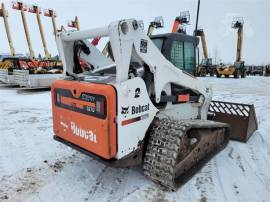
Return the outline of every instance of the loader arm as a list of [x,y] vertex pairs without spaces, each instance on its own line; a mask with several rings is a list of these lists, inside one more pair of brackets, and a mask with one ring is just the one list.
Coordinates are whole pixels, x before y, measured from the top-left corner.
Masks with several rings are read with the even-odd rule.
[[[199,100],[202,114],[201,115],[202,119],[207,119],[207,113],[211,98],[211,92],[210,88],[205,86],[201,81],[177,68],[165,58],[157,47],[138,25],[136,20],[131,19],[129,20],[124,20],[111,23],[108,27],[105,27],[82,31],[61,33],[57,39],[61,57],[65,59],[63,60],[64,68],[64,72],[68,72],[69,74],[73,74],[73,68],[74,64],[72,58],[73,53],[72,49],[74,41],[79,40],[84,40],[98,36],[104,37],[108,36],[110,41],[111,46],[115,61],[116,69],[116,86],[128,80],[131,60],[133,55],[136,55],[139,61],[146,64],[149,68],[154,77],[154,91],[156,104],[160,102],[162,92],[168,84],[173,83],[189,89],[201,96]],[[91,54],[87,56],[82,53],[82,58],[89,62],[90,64],[100,62],[97,66],[113,65],[112,61],[104,56],[97,48],[87,43],[90,48]],[[96,54],[95,58],[92,54]]]

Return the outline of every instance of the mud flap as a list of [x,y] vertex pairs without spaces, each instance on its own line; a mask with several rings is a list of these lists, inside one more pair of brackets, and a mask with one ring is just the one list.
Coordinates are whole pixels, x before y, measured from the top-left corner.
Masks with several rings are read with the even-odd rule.
[[231,134],[230,138],[239,141],[243,142],[247,142],[254,132],[258,129],[258,125],[255,110],[254,105],[243,104],[227,102],[217,101],[212,101],[209,108],[208,119],[211,120],[226,123],[230,125],[231,129]]

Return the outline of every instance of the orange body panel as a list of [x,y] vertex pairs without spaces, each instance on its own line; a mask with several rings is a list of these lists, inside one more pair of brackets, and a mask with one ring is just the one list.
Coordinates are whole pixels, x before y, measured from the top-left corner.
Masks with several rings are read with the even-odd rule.
[[172,32],[172,33],[176,33],[179,29],[180,22],[177,20],[175,20],[173,25]]
[[186,95],[178,95],[178,100],[176,101],[181,102],[189,102],[190,100],[190,95],[188,94]]
[[116,101],[117,103],[116,92],[113,86],[108,85],[74,81],[58,80],[52,84],[52,99],[53,121],[53,126],[55,135],[82,148],[103,158],[108,159],[115,157],[117,150],[116,135],[116,125],[115,121],[117,110]]

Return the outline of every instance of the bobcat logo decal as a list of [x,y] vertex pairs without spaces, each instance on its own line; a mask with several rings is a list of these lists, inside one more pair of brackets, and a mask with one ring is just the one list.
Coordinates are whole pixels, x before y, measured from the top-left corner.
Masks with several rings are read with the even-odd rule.
[[127,115],[129,112],[129,107],[122,107],[122,111],[121,114],[123,115]]

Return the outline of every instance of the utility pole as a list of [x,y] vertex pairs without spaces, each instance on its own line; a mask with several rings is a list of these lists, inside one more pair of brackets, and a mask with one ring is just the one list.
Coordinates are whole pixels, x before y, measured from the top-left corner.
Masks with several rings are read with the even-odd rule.
[[15,56],[16,55],[14,45],[13,47],[13,43],[10,31],[8,19],[8,12],[9,11],[5,10],[5,6],[3,2],[1,5],[0,13],[0,17],[3,17],[4,21],[5,28],[8,41],[10,49],[10,52],[11,56]]
[[27,7],[25,6],[23,2],[21,2],[17,1],[19,2],[15,2],[12,4],[12,8],[16,10],[19,10],[21,13],[21,15],[23,23],[25,34],[28,45],[30,57],[32,59],[36,58],[35,57],[35,55],[33,50],[31,41],[28,27],[26,18],[25,13],[26,10],[27,12]]
[[42,13],[41,9],[37,6],[35,5],[31,5],[33,6],[28,9],[28,12],[36,14],[36,16],[38,24],[41,37],[44,50],[45,56],[46,59],[50,59],[51,57],[50,53],[48,52],[47,45],[44,33],[42,24],[40,16],[41,12]]
[[198,26],[199,17],[200,5],[200,0],[198,0],[197,11],[196,22],[196,26],[194,31],[194,35],[195,37],[197,32]]

